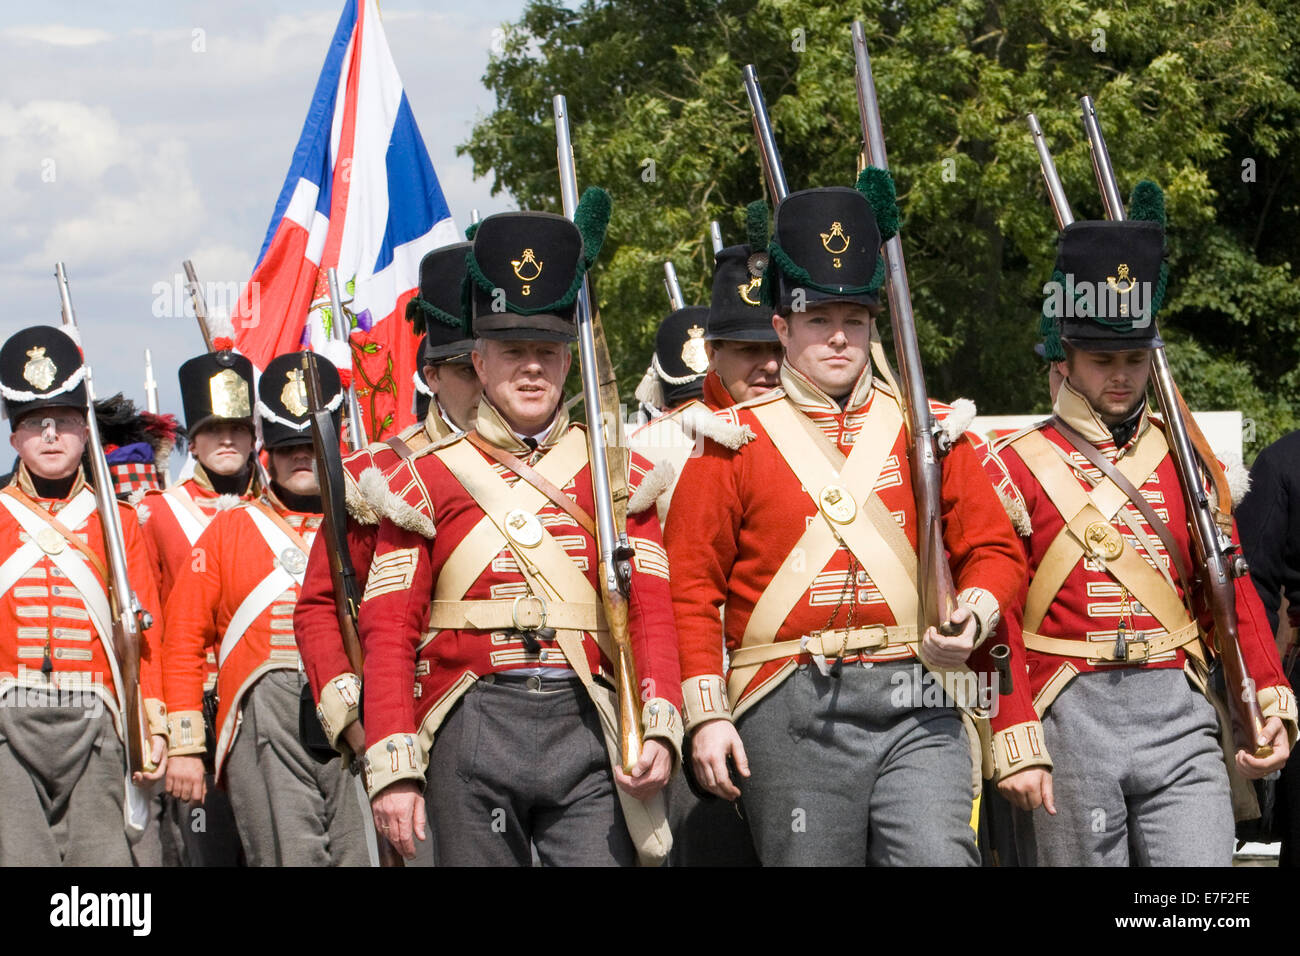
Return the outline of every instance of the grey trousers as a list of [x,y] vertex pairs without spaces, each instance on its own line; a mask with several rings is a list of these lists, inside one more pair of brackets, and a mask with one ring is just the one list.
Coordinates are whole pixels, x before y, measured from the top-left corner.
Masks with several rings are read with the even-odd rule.
[[[231,867],[239,865],[241,856],[241,842],[228,793],[215,787],[213,775],[205,774],[207,790],[204,801],[196,805],[188,805],[174,799],[168,799],[172,826],[180,845],[180,865],[192,867]],[[164,823],[164,851],[167,847],[169,831]]]
[[425,797],[438,866],[532,866],[534,847],[540,864],[551,866],[635,865],[636,854],[618,803],[609,759],[595,706],[577,680],[543,685],[543,690],[528,690],[516,682],[493,682],[485,679],[477,682],[462,698],[437,733],[431,750]]
[[48,691],[13,688],[0,699],[0,866],[131,866],[133,861],[123,816],[125,768],[124,750],[107,711],[91,716],[87,706],[53,703]]
[[322,765],[314,760],[300,743],[298,731],[299,692],[305,678],[299,671],[273,671],[260,678],[243,700],[241,726],[224,768],[227,789],[248,866],[369,866],[361,809],[353,778],[338,759]]
[[1023,865],[1154,866],[1230,866],[1235,830],[1227,773],[1220,748],[1216,713],[1207,699],[1191,686],[1181,669],[1139,670],[1127,669],[1079,674],[1053,702],[1043,720],[1045,742],[1054,761],[1053,782],[1057,814],[1016,812],[1016,839]]
[[136,866],[147,867],[177,867],[187,865],[182,839],[183,807],[160,788],[149,797],[149,817],[145,832],[132,846],[133,859]]
[[674,775],[667,788],[667,812],[674,843],[667,862],[670,867],[750,867],[759,865],[747,823],[740,814],[737,804],[723,799],[702,800],[693,793],[686,782],[684,772]]
[[751,777],[741,779],[742,802],[762,865],[922,865],[977,866],[975,835],[970,825],[973,806],[970,745],[959,715],[953,707],[913,706],[922,696],[911,689],[920,672],[909,662],[844,666],[840,678],[822,676],[815,667],[800,667],[739,719],[737,728],[747,751]]

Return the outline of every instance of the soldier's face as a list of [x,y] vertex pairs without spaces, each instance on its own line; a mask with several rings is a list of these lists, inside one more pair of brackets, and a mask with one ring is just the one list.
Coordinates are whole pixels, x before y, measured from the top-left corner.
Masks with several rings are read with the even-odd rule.
[[270,450],[271,478],[285,490],[298,495],[319,495],[319,483],[315,472],[313,446],[309,444],[297,444]]
[[571,364],[571,353],[566,343],[485,339],[472,353],[473,365],[482,385],[484,395],[495,407],[515,431],[527,435],[537,434],[553,420],[561,399],[563,385]]
[[787,361],[832,398],[844,397],[850,393],[866,366],[870,341],[871,312],[865,307],[854,302],[810,303],[804,312],[792,312],[789,317],[773,316],[773,324],[785,350]]
[[1125,420],[1144,397],[1151,369],[1151,352],[1147,350],[1132,350],[1116,352],[1090,352],[1071,348],[1067,354],[1067,379],[1074,389],[1084,395],[1106,425],[1115,425]]
[[203,428],[191,438],[191,445],[194,456],[209,474],[228,476],[237,474],[247,463],[253,446],[252,432],[244,426],[231,423],[216,423]]
[[711,368],[716,371],[725,389],[736,402],[748,401],[778,386],[782,349],[779,342],[732,341],[720,340],[706,343]]
[[436,395],[440,404],[455,426],[463,430],[468,430],[472,427],[482,388],[477,372],[472,364],[458,363],[447,363],[436,366],[426,366],[423,371],[426,382]]
[[76,471],[88,439],[88,431],[84,413],[77,409],[61,407],[49,407],[34,410],[15,423],[10,442],[29,472],[38,477],[51,480],[64,478]]

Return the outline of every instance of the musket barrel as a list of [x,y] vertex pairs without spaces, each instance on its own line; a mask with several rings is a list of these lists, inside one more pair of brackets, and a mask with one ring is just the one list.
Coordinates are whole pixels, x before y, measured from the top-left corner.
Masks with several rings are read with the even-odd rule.
[[196,271],[191,261],[187,259],[182,263],[187,279],[187,286],[190,292],[201,334],[204,340],[206,349],[211,352],[213,348],[212,336],[209,326],[205,300],[197,276]]
[[[88,435],[87,449],[101,524],[108,576],[109,594],[114,633],[112,665],[122,710],[123,731],[130,772],[153,770],[151,741],[145,727],[139,692],[139,645],[142,634],[142,608],[131,586],[126,568],[124,536],[112,479],[108,469],[95,410],[95,396],[92,371],[87,360],[83,379],[87,398],[86,416]],[[65,266],[59,261],[54,270],[60,293],[62,322],[65,327],[77,328]]]
[[1027,116],[1027,120],[1038,156],[1040,167],[1058,225],[1062,229],[1075,220],[1052,156],[1046,142],[1044,133],[1035,114],[1031,112]]
[[1093,168],[1101,191],[1107,217],[1117,221],[1125,219],[1124,208],[1106,145],[1100,129],[1094,102],[1091,96],[1085,94],[1080,101],[1083,113],[1083,120],[1089,144]]
[[720,253],[724,247],[719,223],[715,220],[710,222],[710,239],[714,255]]
[[665,275],[664,283],[672,310],[679,310],[685,307],[684,297],[672,262],[667,260],[664,264]]
[[157,383],[154,377],[151,354],[151,350],[147,348],[144,350],[145,360],[145,379],[144,384],[146,396],[146,408],[152,414],[158,414],[158,400]]
[[788,195],[788,185],[776,145],[768,111],[754,66],[750,64],[743,67],[744,84],[751,108],[764,173],[772,194],[774,206]]
[[[596,514],[596,543],[600,555],[599,570],[602,600],[614,642],[616,693],[618,699],[620,756],[625,772],[630,772],[640,759],[642,745],[635,665],[627,628],[627,598],[624,572],[630,573],[629,561],[620,555],[628,553],[626,532],[616,528],[610,473],[607,427],[611,429],[614,442],[622,445],[618,408],[603,409],[601,391],[601,366],[597,357],[595,316],[591,302],[589,279],[585,274],[575,307],[584,402],[587,411],[589,463]],[[555,95],[553,101],[562,202],[565,217],[574,220],[578,204],[577,179],[565,96]]]
[[[603,504],[612,501],[607,467],[601,467],[608,459],[605,422],[588,421],[588,433],[592,460],[593,488],[597,510],[596,520],[603,572],[607,576],[615,573],[613,557],[616,539],[612,509]],[[592,369],[592,374],[582,376],[585,407],[591,412],[601,409],[594,337],[588,280],[584,278],[575,309],[581,367]],[[566,97],[558,93],[553,99],[562,205],[565,216],[571,220],[575,217],[578,202],[576,171],[572,148]]]
[[[900,235],[896,234],[882,247],[886,270],[886,290],[902,389],[907,412],[903,419],[909,440],[909,457],[919,524],[917,547],[920,567],[918,623],[922,629],[931,624],[945,633],[956,633],[960,628],[951,621],[957,607],[956,595],[944,550],[940,517],[941,485],[939,457],[947,451],[930,411]],[[855,65],[855,78],[865,157],[869,164],[888,171],[882,121],[862,22],[854,21],[852,28]]]

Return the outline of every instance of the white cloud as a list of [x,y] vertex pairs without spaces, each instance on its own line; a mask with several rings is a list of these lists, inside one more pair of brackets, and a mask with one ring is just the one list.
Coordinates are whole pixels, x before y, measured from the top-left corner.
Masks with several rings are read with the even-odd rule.
[[109,109],[68,101],[34,101],[18,107],[0,100],[0,201],[19,225],[44,225],[36,244],[29,229],[21,265],[41,269],[55,259],[113,265],[141,255],[169,250],[198,228],[204,208],[189,168],[189,148],[177,139],[142,138],[120,122]]
[[40,24],[8,27],[0,31],[0,37],[22,41],[34,42],[63,47],[82,47],[106,42],[114,38],[112,33],[98,29],[77,27],[60,24]]

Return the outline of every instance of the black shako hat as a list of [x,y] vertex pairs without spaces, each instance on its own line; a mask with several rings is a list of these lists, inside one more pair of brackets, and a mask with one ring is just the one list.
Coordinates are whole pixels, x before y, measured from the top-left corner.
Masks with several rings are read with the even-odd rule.
[[1155,184],[1145,180],[1135,187],[1130,203],[1130,219],[1119,221],[1075,221],[1061,231],[1053,276],[1046,288],[1040,325],[1046,357],[1050,360],[1064,360],[1063,341],[1084,351],[1116,351],[1157,348],[1163,345],[1155,319],[1164,298],[1169,273],[1165,259],[1163,192]]
[[206,353],[187,360],[177,369],[187,434],[191,438],[203,427],[214,424],[228,422],[246,425],[251,432],[254,428],[254,375],[252,363],[248,358],[229,349]]
[[467,261],[473,335],[486,338],[554,341],[568,343],[576,339],[575,305],[585,274],[599,253],[609,220],[610,202],[607,192],[590,186],[583,194],[572,222],[562,216],[541,212],[502,213],[479,222]]
[[453,361],[468,362],[473,343],[468,331],[463,310],[463,288],[466,277],[466,256],[473,244],[469,242],[458,242],[433,250],[424,256],[419,266],[419,293],[408,302],[406,315],[416,333],[424,336],[419,353],[421,367]]
[[77,408],[84,412],[87,408],[87,392],[84,382],[85,368],[79,344],[61,329],[53,326],[35,326],[20,330],[8,338],[0,349],[0,394],[3,398],[5,413],[13,426],[25,413],[39,408],[62,406]]
[[672,408],[691,398],[702,396],[704,377],[708,370],[708,359],[704,345],[705,327],[708,320],[709,309],[699,306],[692,306],[674,311],[662,321],[657,332],[650,370],[658,380],[662,401],[657,407]]
[[892,180],[887,172],[871,166],[861,172],[857,188],[829,187],[806,190],[790,194],[776,207],[774,236],[768,248],[770,262],[764,276],[765,301],[781,311],[791,311],[800,300],[804,303],[843,301],[867,305],[879,304],[879,290],[885,279],[885,266],[880,245],[898,231],[898,212]]
[[[772,323],[773,308],[761,299],[762,273],[759,262],[755,262],[749,245],[736,245],[722,249],[716,256],[711,298],[706,325],[705,340],[761,341],[778,342],[778,337]],[[761,252],[764,262],[767,257]]]
[[[301,351],[277,356],[270,361],[258,380],[258,398],[257,409],[261,424],[264,448],[268,449],[312,442],[307,388]],[[337,368],[319,353],[316,360],[321,388],[321,400],[331,413],[337,431],[341,423],[343,392]]]

